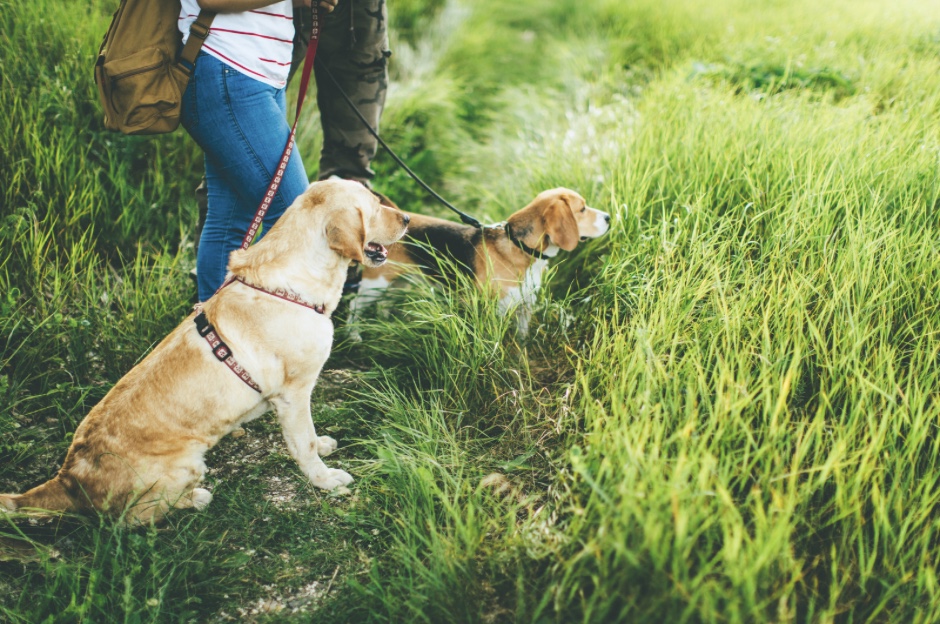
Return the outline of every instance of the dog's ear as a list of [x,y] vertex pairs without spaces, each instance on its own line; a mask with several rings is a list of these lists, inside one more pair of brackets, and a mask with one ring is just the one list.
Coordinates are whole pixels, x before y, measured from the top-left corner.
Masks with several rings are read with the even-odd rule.
[[350,208],[349,209],[337,210],[328,221],[326,227],[326,236],[329,247],[338,254],[343,257],[362,263],[364,259],[363,254],[366,242],[366,237],[364,221],[361,208]]
[[579,240],[579,229],[573,212],[568,201],[563,195],[553,201],[543,214],[545,231],[553,243],[565,251],[572,251],[576,246]]
[[379,192],[372,189],[369,189],[376,198],[378,198],[380,204],[382,205],[391,207],[400,210],[399,206],[395,203],[388,197],[382,193]]

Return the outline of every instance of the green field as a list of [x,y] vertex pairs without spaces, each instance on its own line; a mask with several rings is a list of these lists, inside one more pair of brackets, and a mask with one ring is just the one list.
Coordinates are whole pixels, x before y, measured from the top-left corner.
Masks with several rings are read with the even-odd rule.
[[[392,294],[393,305],[365,320],[362,344],[339,339],[313,399],[314,420],[341,444],[328,461],[357,477],[348,495],[312,489],[285,449],[274,417],[260,419],[210,452],[208,482],[216,498],[205,513],[180,512],[160,529],[130,529],[98,517],[36,522],[0,520],[0,621],[5,622],[937,622],[940,618],[940,3],[935,0],[518,0],[390,0],[394,74],[382,132],[422,175],[462,208],[495,223],[546,187],[569,186],[615,217],[611,233],[556,262],[525,341],[485,298],[419,283]],[[93,57],[117,0],[0,1],[0,491],[21,491],[54,475],[79,421],[113,384],[188,313],[200,153],[185,133],[133,139],[105,132],[92,80]],[[383,154],[376,186],[410,211],[443,214]],[[300,148],[309,166],[317,160],[319,124],[314,110],[300,132]]]

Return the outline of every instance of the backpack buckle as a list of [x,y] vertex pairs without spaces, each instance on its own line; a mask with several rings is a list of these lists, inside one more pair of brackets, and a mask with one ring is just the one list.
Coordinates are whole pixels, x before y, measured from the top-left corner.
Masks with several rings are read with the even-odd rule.
[[202,40],[206,39],[210,31],[210,27],[196,20],[191,23],[190,28],[190,35],[198,38]]

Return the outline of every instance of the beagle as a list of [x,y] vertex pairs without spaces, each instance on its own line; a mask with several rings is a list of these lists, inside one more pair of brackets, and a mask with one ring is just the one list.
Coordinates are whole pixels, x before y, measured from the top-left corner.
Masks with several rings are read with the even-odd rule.
[[407,236],[389,248],[389,262],[379,267],[364,267],[358,295],[350,303],[350,336],[357,340],[356,319],[362,309],[376,301],[382,291],[411,266],[418,266],[426,274],[436,277],[446,277],[449,264],[441,262],[435,251],[454,261],[459,268],[473,276],[479,287],[499,297],[500,313],[516,310],[519,334],[526,335],[530,318],[543,273],[549,260],[561,250],[572,251],[580,241],[602,236],[610,229],[610,214],[588,207],[583,197],[571,189],[557,188],[544,191],[525,207],[511,215],[504,223],[481,229],[437,218],[412,214]]
[[311,392],[332,347],[333,325],[330,316],[340,300],[348,266],[354,261],[378,268],[388,257],[387,247],[404,235],[410,217],[396,208],[385,206],[360,183],[348,181],[315,182],[296,200],[258,244],[231,253],[226,284],[119,381],[80,423],[61,469],[53,479],[20,495],[0,495],[0,510],[102,511],[135,523],[159,522],[171,508],[205,508],[213,495],[199,486],[205,471],[204,456],[226,433],[274,408],[290,452],[313,485],[327,490],[350,483],[353,477],[342,470],[329,468],[321,459],[338,447],[334,438],[316,435],[310,409]]

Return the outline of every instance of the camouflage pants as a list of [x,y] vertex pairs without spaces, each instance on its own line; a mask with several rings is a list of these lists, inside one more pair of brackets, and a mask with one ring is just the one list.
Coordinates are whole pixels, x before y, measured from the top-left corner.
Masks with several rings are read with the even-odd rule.
[[[327,72],[335,78],[341,89],[349,96],[372,127],[378,129],[388,83],[387,61],[389,56],[385,0],[341,0],[334,11],[321,20],[321,33],[314,72],[317,86],[317,100],[323,132],[323,146],[319,165],[319,179],[325,179],[333,175],[367,182],[375,176],[369,165],[376,154],[377,143],[345,101]],[[303,11],[298,31],[306,39],[309,34],[308,11]],[[303,54],[307,45],[295,45],[295,54]]]
[[[385,0],[340,0],[333,12],[324,16],[321,10],[321,31],[314,71],[317,88],[317,98],[323,134],[323,144],[319,164],[319,180],[334,176],[358,180],[368,185],[375,174],[369,166],[377,151],[377,142],[354,114],[324,70],[328,70],[374,128],[378,128],[384,104],[388,81],[387,61],[389,56]],[[294,56],[291,71],[292,77],[303,63],[310,31],[310,8],[295,7],[295,27]],[[199,218],[196,235],[196,252],[207,209],[207,190],[204,178],[196,191]]]

